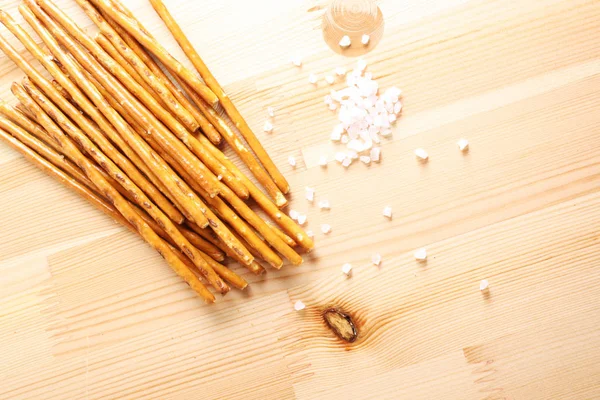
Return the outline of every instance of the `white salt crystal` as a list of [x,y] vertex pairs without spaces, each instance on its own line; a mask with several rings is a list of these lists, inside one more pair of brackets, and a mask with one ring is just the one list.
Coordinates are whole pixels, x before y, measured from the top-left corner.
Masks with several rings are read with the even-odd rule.
[[487,279],[485,279],[481,281],[479,287],[480,291],[487,291],[489,288],[489,283]]
[[345,34],[339,42],[339,46],[343,48],[348,48],[351,44],[351,40],[349,36],[346,35]]
[[373,265],[378,266],[381,264],[382,258],[380,254],[378,253],[374,253],[371,258],[372,262]]
[[326,167],[328,162],[327,161],[327,156],[322,155],[319,159],[319,165],[322,167]]
[[416,157],[420,159],[422,161],[426,161],[428,158],[428,154],[424,149],[420,148],[416,149],[414,153],[415,153]]
[[328,200],[323,200],[319,201],[318,205],[321,210],[329,210],[330,208],[330,204]]
[[331,135],[331,140],[334,141],[339,141],[344,131],[344,128],[342,124],[339,124],[334,127],[334,128]]
[[427,252],[425,248],[419,248],[414,254],[415,259],[419,261],[425,261],[427,258]]
[[364,34],[363,34],[361,38],[361,43],[364,45],[368,45],[370,41],[370,35]]
[[297,311],[301,311],[305,309],[306,306],[305,305],[302,301],[296,301],[294,305],[294,309]]
[[308,80],[310,84],[316,84],[318,80],[317,76],[313,73],[309,74]]
[[390,206],[386,206],[383,210],[383,216],[384,216],[389,219],[393,218],[392,217],[392,208]]
[[346,159],[346,154],[343,152],[337,152],[335,155],[335,160],[341,163],[342,162]]
[[269,121],[265,121],[263,128],[264,132],[268,132],[269,133],[273,131],[273,126],[271,122]]
[[275,111],[274,107],[269,106],[267,110],[268,114],[270,117],[274,117],[275,115]]
[[306,199],[310,202],[313,202],[314,200],[315,189],[310,187],[305,187],[305,195]]
[[332,104],[333,100],[331,95],[327,95],[324,97],[324,101],[326,105]]
[[298,67],[302,66],[302,57],[298,55],[294,55],[293,57],[292,55],[291,61],[293,64],[294,65]]
[[296,166],[296,161],[295,157],[291,156],[288,157],[288,162],[291,166],[295,168]]
[[352,158],[348,157],[347,157],[343,160],[342,165],[346,168],[347,168],[351,165],[352,161]]
[[330,103],[332,104],[329,104],[329,108],[331,111],[335,111],[336,110],[338,106],[334,103]]
[[394,104],[394,108],[393,110],[395,114],[399,114],[402,109],[402,104],[401,102],[397,102]]
[[397,119],[396,115],[394,114],[389,114],[388,117],[388,119],[390,123],[394,123]]
[[325,78],[326,82],[331,85],[335,82],[335,80],[334,76],[330,75],[327,75]]
[[302,226],[303,225],[305,224],[307,220],[307,216],[303,214],[299,214],[297,220],[298,224]]
[[348,143],[350,139],[349,139],[348,135],[342,135],[341,139],[341,143],[346,144]]
[[[357,63],[357,70],[360,70],[358,71],[363,72],[366,68],[367,64],[366,60],[362,59],[359,59]],[[368,78],[367,81],[369,80]]]
[[457,142],[458,148],[459,146],[460,151],[464,151],[468,150],[469,144],[468,140],[463,138]]
[[346,74],[346,69],[343,67],[337,67],[334,72],[339,76],[342,76]]
[[380,161],[381,149],[380,147],[373,147],[370,152],[370,157],[373,162],[378,162]]
[[289,215],[292,220],[297,220],[299,215],[300,214],[296,211],[292,209],[289,211]]
[[352,265],[348,263],[347,263],[342,266],[342,271],[345,275],[350,276],[352,271]]
[[306,233],[307,236],[311,238],[315,237],[314,236],[314,232],[311,230],[307,230]]
[[392,135],[393,131],[390,129],[384,129],[380,132],[381,136],[388,137]]
[[321,231],[325,234],[329,234],[331,231],[331,226],[328,224],[322,224],[321,227]]
[[359,160],[362,162],[367,165],[369,165],[371,161],[371,158],[368,156],[361,156],[360,155]]

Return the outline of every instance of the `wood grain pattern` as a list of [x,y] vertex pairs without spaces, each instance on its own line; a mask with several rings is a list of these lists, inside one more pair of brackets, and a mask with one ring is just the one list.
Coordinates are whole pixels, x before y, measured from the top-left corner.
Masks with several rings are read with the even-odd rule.
[[[593,0],[528,0],[517,3],[498,0],[380,1],[386,31],[377,48],[365,57],[382,87],[397,85],[404,89],[404,114],[383,146],[383,162],[369,167],[363,165],[318,167],[318,157],[337,151],[327,140],[336,118],[322,103],[330,87],[322,83],[317,89],[306,83],[309,72],[321,74],[355,62],[330,51],[320,36],[321,1],[311,0],[204,1],[184,2],[165,1],[211,69],[228,91],[292,186],[291,208],[309,214],[308,228],[317,232],[316,249],[299,268],[288,266],[260,277],[235,269],[252,283],[248,292],[230,293],[213,306],[205,306],[147,245],[41,173],[3,145],[0,152],[0,399],[343,399],[600,399],[600,231],[600,112],[600,2]],[[345,346],[325,326],[320,313],[332,305],[351,313],[360,328],[358,341]],[[146,0],[126,2],[175,56],[183,55]],[[3,55],[0,59],[0,96],[10,102],[9,84],[22,75]],[[316,187],[316,200],[328,198],[333,208],[325,213],[303,199],[304,186]],[[71,0],[56,1],[84,27],[91,24]],[[277,108],[272,135],[261,132],[268,105]],[[411,151],[423,146],[431,156],[429,164],[418,165]],[[412,251],[426,245],[430,257],[425,265],[414,262]],[[462,155],[454,144],[462,136],[470,140],[471,152]],[[19,19],[16,0],[6,0],[1,7]],[[346,261],[354,264],[354,276],[348,280],[339,270]],[[301,70],[288,63],[293,52],[305,56]],[[384,255],[379,269],[369,263],[372,251]],[[394,207],[393,221],[381,217],[385,204]],[[490,280],[489,295],[478,291],[479,280]],[[331,223],[333,232],[324,236],[318,229],[321,223]],[[308,305],[302,313],[292,310],[296,299]],[[296,170],[287,165],[289,154],[299,159]]]

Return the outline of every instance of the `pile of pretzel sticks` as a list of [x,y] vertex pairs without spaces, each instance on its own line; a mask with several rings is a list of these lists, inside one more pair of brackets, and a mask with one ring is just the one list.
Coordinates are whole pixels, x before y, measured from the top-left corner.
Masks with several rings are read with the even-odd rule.
[[[298,251],[310,251],[314,243],[297,224],[279,209],[286,206],[289,186],[251,130],[160,0],[149,0],[199,73],[192,72],[171,56],[118,0],[75,0],[99,29],[99,34],[92,39],[50,0],[25,0],[18,11],[44,43],[42,47],[6,13],[0,10],[0,21],[22,44],[53,78],[48,79],[28,62],[4,37],[0,36],[0,49],[27,75],[21,82],[12,84],[11,91],[19,101],[14,107],[2,101],[0,105],[0,138],[42,170],[78,193],[117,221],[138,234],[161,254],[176,273],[207,302],[215,302],[213,291],[224,294],[232,287],[244,289],[248,282],[223,264],[228,256],[255,274],[264,273],[266,264],[279,270],[285,257],[293,266],[303,263]],[[225,141],[249,169],[266,194],[236,167],[218,148]],[[264,220],[246,204],[250,197],[274,223]],[[229,122],[215,108],[219,104],[228,116]]]

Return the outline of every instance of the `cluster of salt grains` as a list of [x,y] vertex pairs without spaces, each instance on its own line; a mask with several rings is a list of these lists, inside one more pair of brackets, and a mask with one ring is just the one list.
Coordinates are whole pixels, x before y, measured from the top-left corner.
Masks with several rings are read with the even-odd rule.
[[402,109],[402,104],[400,100],[401,90],[396,87],[389,88],[383,94],[379,95],[379,86],[370,72],[365,72],[367,64],[365,60],[359,60],[355,69],[346,75],[346,88],[338,91],[332,90],[330,95],[325,96],[325,104],[332,110],[338,110],[338,117],[339,123],[334,127],[330,140],[346,144],[347,152],[337,152],[335,159],[345,167],[349,167],[354,160],[359,159],[364,163],[379,162],[381,151],[379,146],[382,137],[390,136],[392,132],[392,127]]

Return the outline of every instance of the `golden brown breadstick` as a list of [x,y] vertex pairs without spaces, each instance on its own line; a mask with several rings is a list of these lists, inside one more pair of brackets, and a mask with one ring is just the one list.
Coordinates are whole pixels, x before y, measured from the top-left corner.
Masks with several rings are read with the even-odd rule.
[[[150,0],[152,5],[192,63],[210,89],[216,94],[226,112],[239,130],[249,145],[273,179],[279,188],[284,194],[289,192],[289,185],[281,173],[277,168],[231,100],[224,91],[212,74],[182,30],[162,2],[162,0]],[[151,50],[145,43],[144,46]],[[131,19],[135,19],[132,15]]]
[[[35,17],[29,8],[23,5],[18,8],[24,17],[33,27],[54,55],[58,57],[63,67],[68,70],[70,77],[76,81],[94,103],[118,130],[122,137],[143,160],[154,174],[164,185],[172,196],[177,198],[177,202],[186,212],[186,217],[203,226],[207,225],[208,221],[202,212],[201,204],[198,198],[191,190],[168,166],[131,128],[113,108],[108,105],[106,99],[86,77],[84,71],[60,47],[56,41]],[[66,88],[74,87],[73,83],[66,77],[54,63],[49,63],[47,68],[51,69],[55,77],[60,78],[62,85]],[[85,96],[73,91],[75,99],[85,105]]]
[[54,139],[59,142],[66,156],[71,157],[91,181],[95,184],[98,189],[115,207],[135,228],[146,241],[151,245],[164,257],[175,272],[179,275],[201,296],[206,299],[206,289],[195,275],[185,266],[162,240],[143,220],[124,198],[112,187],[104,179],[92,166],[91,162],[85,158],[73,144],[66,140],[62,132],[51,119],[22,88],[13,83],[11,89],[20,102],[30,110],[39,120],[41,124]]
[[290,237],[273,224],[269,222],[265,223],[272,229],[274,233],[278,236],[289,246],[293,248],[297,246],[297,243]]
[[[173,240],[177,245],[196,266],[211,285],[221,293],[225,293],[230,289],[198,253],[196,248],[191,245],[180,232],[172,221],[146,197],[144,193],[132,183],[126,175],[107,157],[48,99],[32,85],[24,84],[25,89],[30,97],[38,104],[40,108],[33,107],[29,104],[25,104],[35,116],[38,123],[45,127],[47,132],[56,137],[56,133],[49,133],[51,127],[57,127],[53,124],[49,124],[45,117],[46,113],[78,144],[100,165],[101,165],[110,176],[117,181],[131,193],[137,204],[145,210]],[[76,163],[75,155],[64,153]],[[63,139],[61,145],[62,149],[69,140]]]
[[[114,155],[113,161],[141,188],[145,191],[152,200],[168,214],[171,219],[179,223],[183,222],[183,217],[160,192],[157,188],[142,175],[133,163],[138,157],[126,157],[116,150],[110,141],[71,104],[62,97],[55,87],[30,65],[4,38],[0,35],[0,49],[20,68],[65,112],[87,133],[101,149]],[[44,66],[56,67],[53,62],[49,61],[49,56],[43,53],[27,33],[7,14],[0,10],[0,20],[26,47]],[[116,131],[112,129],[103,129],[107,136],[129,156],[132,151],[128,151],[128,147],[120,138]]]
[[221,137],[215,128],[198,109],[192,103],[183,93],[179,88],[177,88],[155,61],[137,41],[107,15],[101,12],[101,14],[110,25],[120,36],[125,42],[138,56],[155,75],[171,92],[175,97],[194,117],[199,124],[203,132],[206,136],[213,144],[218,145],[221,143]]
[[144,28],[135,21],[122,14],[113,8],[110,2],[102,0],[94,0],[93,3],[97,8],[105,12],[147,48],[158,58],[164,63],[168,65],[182,76],[188,84],[210,104],[214,106],[219,102],[217,97],[197,76],[181,64],[164,49],[154,38],[147,34]]

